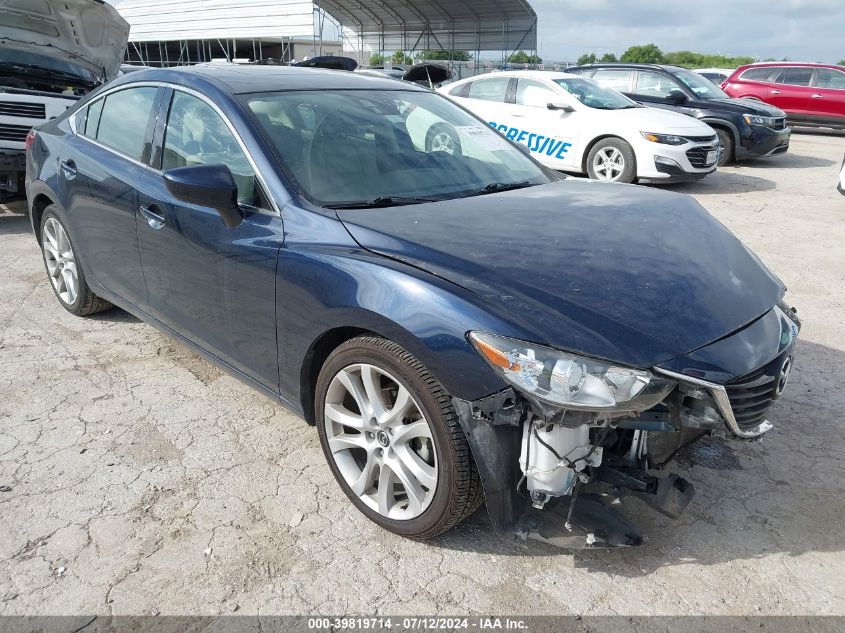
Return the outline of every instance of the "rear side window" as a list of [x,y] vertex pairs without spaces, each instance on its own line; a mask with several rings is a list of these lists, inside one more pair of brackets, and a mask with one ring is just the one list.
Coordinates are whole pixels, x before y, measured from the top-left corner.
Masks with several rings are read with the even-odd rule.
[[749,69],[742,73],[740,79],[750,81],[771,82],[776,75],[782,70],[782,67],[759,67],[755,68]]
[[814,70],[813,68],[797,67],[793,67],[789,68],[785,68],[777,80],[777,83],[799,86],[809,86],[812,78]]
[[603,86],[617,90],[621,92],[630,92],[630,82],[632,74],[632,70],[616,69],[600,69],[595,72],[592,78],[597,81]]
[[[94,138],[101,143],[137,160],[141,160],[144,152],[145,145],[148,141],[147,128],[158,88],[152,86],[134,87],[109,94],[103,101],[102,109]],[[89,111],[88,123],[86,125],[86,135],[91,136],[88,132],[88,127],[94,119]]]
[[845,89],[845,72],[826,68],[819,68],[817,72],[815,85],[820,88],[835,89]]
[[87,117],[85,127],[83,131],[84,135],[92,138],[96,138],[101,114],[103,108],[104,100],[100,99],[90,105],[87,109]]
[[506,77],[497,77],[499,78],[482,79],[471,83],[467,96],[470,98],[490,101],[503,102],[505,101],[507,91],[510,78]]

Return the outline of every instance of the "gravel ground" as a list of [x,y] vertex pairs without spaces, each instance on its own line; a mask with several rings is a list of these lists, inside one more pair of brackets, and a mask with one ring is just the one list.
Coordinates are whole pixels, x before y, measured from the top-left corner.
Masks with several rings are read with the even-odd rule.
[[760,442],[705,440],[680,456],[676,470],[695,483],[698,493],[684,517],[673,522],[629,500],[627,511],[650,538],[640,549],[569,554],[542,545],[504,540],[494,534],[483,509],[458,528],[430,543],[410,542],[380,530],[351,507],[335,483],[321,453],[315,429],[122,310],[80,320],[61,310],[48,284],[38,250],[20,208],[0,208],[0,606],[0,614],[414,613],[653,614],[845,614],[845,466],[841,416],[845,367],[845,199],[834,190],[836,174],[845,150],[845,136],[795,134],[789,155],[724,169],[702,182],[675,188],[693,195],[760,255],[786,282],[804,323],[796,371],[788,390],[773,411],[778,426]]

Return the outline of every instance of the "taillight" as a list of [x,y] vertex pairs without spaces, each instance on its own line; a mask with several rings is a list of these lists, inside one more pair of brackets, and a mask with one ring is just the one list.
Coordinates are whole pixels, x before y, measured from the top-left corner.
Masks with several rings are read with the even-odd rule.
[[27,135],[25,141],[25,151],[29,151],[35,139],[35,130],[30,130]]

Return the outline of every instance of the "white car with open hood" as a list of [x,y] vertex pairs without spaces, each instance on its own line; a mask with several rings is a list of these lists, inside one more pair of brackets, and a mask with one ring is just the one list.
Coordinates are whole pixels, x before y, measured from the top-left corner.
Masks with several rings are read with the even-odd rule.
[[0,200],[23,196],[24,160],[25,145],[29,129],[61,114],[82,96],[118,75],[129,33],[129,25],[112,6],[99,0],[0,0]]
[[[509,139],[526,146],[532,156],[548,167],[566,172],[585,173],[594,179],[629,183],[634,181],[663,183],[699,179],[716,170],[720,148],[715,131],[706,124],[688,116],[655,108],[643,107],[616,91],[602,86],[588,78],[562,72],[514,71],[482,75],[453,83],[439,89],[441,93],[473,112]],[[461,131],[440,130],[430,141],[448,151],[460,150]]]

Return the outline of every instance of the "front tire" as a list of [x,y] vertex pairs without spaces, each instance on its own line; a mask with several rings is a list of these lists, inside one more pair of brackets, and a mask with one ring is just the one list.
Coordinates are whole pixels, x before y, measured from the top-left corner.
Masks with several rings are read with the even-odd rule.
[[81,264],[64,225],[56,213],[54,205],[50,205],[45,209],[40,228],[42,253],[49,280],[59,302],[67,310],[77,316],[86,316],[107,310],[113,307],[111,303],[95,295],[87,284]]
[[318,431],[324,453],[334,475],[346,495],[359,510],[379,526],[401,536],[421,539],[430,538],[453,527],[477,509],[483,500],[480,479],[450,397],[438,380],[411,354],[398,345],[380,337],[362,336],[343,343],[326,360],[317,379],[315,408]]
[[635,154],[630,144],[619,138],[606,138],[598,141],[591,149],[587,158],[587,171],[590,178],[607,182],[633,183],[637,175]]
[[718,163],[718,166],[724,166],[730,164],[734,159],[734,145],[732,136],[729,131],[717,128],[715,131],[722,149]]

